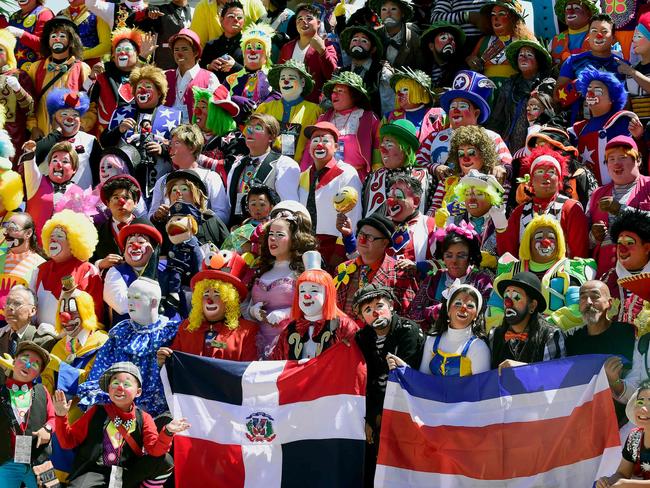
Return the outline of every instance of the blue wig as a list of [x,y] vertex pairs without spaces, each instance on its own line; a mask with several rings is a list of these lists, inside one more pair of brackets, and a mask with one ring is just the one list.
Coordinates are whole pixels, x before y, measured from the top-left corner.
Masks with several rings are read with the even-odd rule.
[[589,85],[593,81],[599,81],[606,85],[612,104],[613,110],[617,112],[623,109],[627,101],[627,92],[624,83],[619,80],[615,75],[609,72],[598,70],[592,67],[588,67],[581,72],[578,77],[576,83],[576,87],[583,97],[586,97]]
[[84,115],[89,109],[89,98],[85,92],[78,92],[60,88],[56,88],[51,90],[46,99],[46,105],[50,118],[59,110],[70,108],[77,110],[80,115]]

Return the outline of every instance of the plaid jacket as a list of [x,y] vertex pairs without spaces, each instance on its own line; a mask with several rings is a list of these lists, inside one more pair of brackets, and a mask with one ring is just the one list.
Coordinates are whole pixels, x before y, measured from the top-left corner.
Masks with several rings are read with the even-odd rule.
[[[385,256],[382,263],[375,273],[369,284],[380,284],[392,288],[402,310],[407,311],[418,289],[418,285],[415,270],[411,271],[397,270],[395,266],[397,261],[389,256]],[[360,272],[355,260],[350,260],[339,265],[335,279],[335,284],[337,288],[337,306],[350,316],[355,317],[352,306],[354,293],[360,288],[359,278]]]

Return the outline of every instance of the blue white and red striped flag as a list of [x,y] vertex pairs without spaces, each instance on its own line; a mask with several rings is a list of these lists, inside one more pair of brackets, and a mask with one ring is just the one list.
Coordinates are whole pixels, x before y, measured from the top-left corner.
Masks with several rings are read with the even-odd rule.
[[174,445],[176,487],[272,488],[361,486],[363,470],[366,369],[362,355],[356,346],[340,344],[329,349],[317,358],[307,361],[236,362],[212,359],[176,352],[172,356],[161,373],[168,403],[174,418],[186,417],[191,425],[189,430],[176,436]]
[[610,391],[603,367],[605,356],[592,355],[574,357],[503,370],[501,377],[496,370],[464,378],[445,378],[426,375],[409,368],[395,370],[390,374],[385,398],[375,487],[407,488],[562,487],[591,487],[598,477],[614,473],[621,458],[619,434]]

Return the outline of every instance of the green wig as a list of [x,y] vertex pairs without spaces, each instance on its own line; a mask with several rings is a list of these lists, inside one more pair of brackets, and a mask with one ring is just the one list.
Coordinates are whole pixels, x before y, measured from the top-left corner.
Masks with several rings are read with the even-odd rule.
[[[213,134],[217,136],[222,136],[236,129],[237,125],[234,119],[224,110],[215,104],[211,102],[212,96],[212,92],[207,89],[197,87],[193,87],[194,100],[195,108],[198,101],[205,100],[208,104],[208,115],[206,123],[206,127]],[[191,122],[196,123],[196,118],[194,115]]]

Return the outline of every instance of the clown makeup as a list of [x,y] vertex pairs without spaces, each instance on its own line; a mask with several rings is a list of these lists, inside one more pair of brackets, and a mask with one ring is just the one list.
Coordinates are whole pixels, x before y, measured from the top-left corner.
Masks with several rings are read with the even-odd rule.
[[627,185],[638,179],[639,175],[640,175],[638,162],[629,154],[625,148],[621,147],[614,147],[606,152],[607,157],[606,162],[608,171],[615,185]]
[[154,251],[153,247],[148,237],[142,234],[132,234],[127,239],[125,245],[124,257],[127,264],[128,264],[134,268],[142,268],[147,265],[148,262]]
[[61,262],[66,260],[71,254],[69,243],[68,243],[66,231],[61,227],[55,227],[51,233],[48,245],[49,256],[56,261]]
[[433,44],[435,52],[441,55],[445,59],[451,59],[454,55],[456,51],[456,41],[452,33],[442,31],[435,36]]
[[541,164],[536,166],[533,172],[531,180],[532,185],[535,196],[539,198],[549,198],[556,194],[558,190],[558,186],[559,176],[557,170],[554,166]]
[[495,35],[498,36],[508,36],[512,35],[513,31],[513,24],[508,10],[500,5],[495,5],[492,9],[490,18],[492,27]]
[[68,47],[69,42],[68,38],[68,34],[64,31],[60,30],[55,30],[50,34],[49,41],[49,45],[53,53],[60,54],[66,51]]
[[321,284],[310,282],[304,282],[299,285],[298,294],[299,292],[299,307],[307,320],[317,320],[322,318],[322,311],[325,301],[325,287]]
[[291,250],[291,235],[289,223],[283,219],[275,219],[270,225],[268,236],[268,247],[270,254],[274,257],[276,261],[289,261]]
[[61,128],[64,138],[69,138],[75,135],[79,131],[81,124],[80,113],[76,110],[72,108],[65,108],[55,112],[54,117],[57,126]]
[[448,307],[448,314],[450,322],[449,327],[453,329],[464,329],[471,325],[478,315],[478,305],[475,297],[464,291],[460,291],[452,297]]
[[17,2],[19,6],[23,12],[29,12],[35,8],[37,4],[37,0],[17,0]]
[[529,124],[530,125],[534,124],[539,117],[543,112],[543,108],[541,104],[538,99],[534,98],[530,98],[527,103],[526,110],[526,117]]
[[568,1],[565,7],[565,22],[570,29],[579,29],[584,27],[589,22],[590,14],[580,1]]
[[557,237],[554,231],[551,227],[541,226],[535,232],[532,237],[530,244],[531,249],[530,250],[532,260],[537,263],[544,264],[551,262],[557,259]]
[[227,37],[232,37],[238,34],[242,29],[244,22],[244,14],[243,9],[236,7],[228,9],[226,13],[221,22],[223,30]]
[[595,53],[610,53],[613,42],[613,38],[612,27],[610,23],[606,21],[595,21],[591,23],[588,35],[588,41],[591,51]]
[[305,81],[297,70],[290,68],[286,68],[281,71],[279,81],[279,86],[282,97],[287,101],[293,101],[297,99],[301,96],[303,89],[305,85]]
[[384,167],[388,169],[395,169],[402,166],[405,158],[405,153],[400,147],[398,141],[393,136],[387,135],[382,138],[380,149],[381,156]]
[[607,89],[597,86],[591,87],[591,83],[585,99],[586,103],[591,106],[598,104],[605,93]]
[[536,57],[535,50],[527,46],[520,48],[518,53],[517,60],[518,68],[524,75],[529,74],[536,74],[539,70],[538,62]]
[[245,128],[244,133],[246,140],[246,144],[249,149],[251,156],[256,157],[265,154],[269,148],[272,142],[272,140],[264,125],[258,121],[254,120],[248,123]]
[[272,206],[266,194],[256,194],[248,196],[247,204],[247,208],[250,215],[253,220],[259,221],[263,221],[269,216]]
[[183,179],[179,179],[174,182],[171,188],[169,196],[170,201],[172,204],[180,201],[182,202],[193,203],[193,197],[190,186],[188,185],[187,181]]
[[114,61],[117,67],[121,69],[132,67],[137,63],[137,52],[135,48],[131,42],[127,40],[123,40],[116,46],[114,56]]
[[25,221],[24,217],[17,215],[12,215],[8,221],[2,224],[2,233],[4,236],[4,240],[10,250],[10,251],[17,252],[22,251],[24,245],[29,239],[33,233],[33,229],[24,229]]
[[110,197],[108,203],[108,207],[114,220],[118,222],[127,222],[130,218],[135,208],[136,203],[131,194],[125,187],[114,191]]
[[644,243],[636,233],[629,231],[624,231],[619,234],[617,241],[617,258],[621,265],[628,271],[639,271],[647,264],[650,256],[650,243]]
[[449,116],[450,118],[450,124],[453,129],[463,126],[472,125],[477,125],[480,110],[475,108],[470,102],[464,99],[454,99],[450,104]]
[[489,211],[491,204],[487,194],[483,191],[474,187],[469,187],[465,192],[465,206],[469,214],[474,217],[480,217],[484,215]]
[[411,108],[409,92],[410,92],[409,88],[405,83],[398,82],[396,86],[396,93],[399,106],[403,109]]
[[332,104],[335,111],[340,112],[350,109],[354,107],[354,101],[352,96],[351,89],[348,85],[338,84],[334,86],[332,91],[331,98]]
[[266,51],[264,45],[260,41],[252,40],[245,44],[244,51],[244,65],[250,70],[256,71],[262,68],[266,64],[267,60]]
[[405,182],[397,182],[391,186],[387,195],[386,206],[386,216],[392,220],[399,223],[403,222],[415,213],[420,200],[415,197],[411,188]]
[[48,178],[54,183],[60,184],[69,181],[74,175],[76,171],[73,165],[71,155],[65,151],[56,151],[51,156],[48,167],[49,171]]
[[139,81],[136,87],[135,96],[137,104],[139,108],[153,108],[159,104],[160,94],[157,87],[152,81],[145,79]]
[[443,260],[449,276],[454,279],[464,277],[467,273],[469,266],[469,246],[464,243],[456,243],[449,246],[443,253]]
[[380,231],[373,227],[368,225],[364,225],[357,231],[357,248],[362,259],[365,264],[375,263],[385,255],[385,251],[388,245],[387,243],[388,239],[384,235],[380,234]]
[[80,330],[82,321],[78,308],[75,296],[65,296],[60,299],[59,304],[59,321],[64,330],[65,334],[70,337],[75,337]]
[[42,359],[36,352],[29,350],[24,350],[16,357],[13,372],[13,378],[18,381],[26,383],[31,383],[40,374],[42,367]]
[[[646,36],[643,32],[648,32],[648,30],[641,31],[641,28],[637,26],[633,36],[633,40],[632,49],[635,54],[641,57],[644,57],[650,54],[650,36]],[[2,62],[0,58],[0,63]]]
[[352,58],[359,59],[367,59],[372,49],[372,43],[368,36],[361,32],[355,33],[350,41],[349,51]]
[[471,169],[481,170],[483,163],[480,153],[474,146],[468,145],[460,145],[457,154],[460,167],[462,174],[464,175],[468,174]]
[[100,161],[99,170],[100,182],[105,182],[108,178],[125,173],[125,164],[123,160],[116,155],[110,154],[102,157]]
[[202,309],[205,319],[209,322],[217,322],[224,319],[226,311],[225,305],[219,294],[218,290],[214,288],[207,288],[202,295]]
[[379,329],[384,328],[390,324],[394,307],[390,300],[384,297],[379,297],[362,304],[360,308],[360,314],[365,324]]
[[334,155],[336,149],[336,145],[334,136],[328,132],[322,131],[315,131],[310,141],[310,153],[315,162],[321,163],[330,161]]
[[135,400],[137,398],[141,395],[142,391],[136,377],[129,373],[124,372],[120,372],[113,375],[110,380],[108,387],[108,394],[112,403],[123,411],[130,411]]
[[142,279],[137,279],[127,288],[127,306],[129,315],[132,321],[141,325],[149,325],[155,323],[158,319],[158,307],[160,303],[161,295],[161,290],[158,283]]
[[504,308],[504,314],[506,322],[511,326],[521,324],[530,313],[528,299],[525,293],[521,288],[514,286],[508,286],[505,291],[503,296]]
[[399,6],[391,1],[387,1],[380,7],[380,17],[382,22],[387,28],[392,29],[397,27],[401,24],[402,18],[402,12]]

